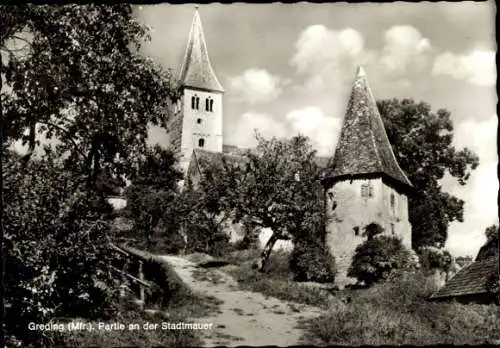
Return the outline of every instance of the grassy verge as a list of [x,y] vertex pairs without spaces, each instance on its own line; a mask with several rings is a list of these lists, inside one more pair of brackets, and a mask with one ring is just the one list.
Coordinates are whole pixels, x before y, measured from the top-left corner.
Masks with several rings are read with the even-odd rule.
[[[108,324],[121,323],[125,325],[125,330],[97,330],[89,331],[85,330],[71,331],[58,334],[57,341],[61,347],[153,347],[157,346],[168,347],[175,347],[198,346],[201,344],[197,331],[188,329],[182,330],[176,330],[162,329],[162,323],[167,322],[173,323],[184,322],[190,322],[181,314],[173,313],[168,315],[160,312],[152,314],[140,311],[130,305],[130,308],[124,309],[118,317],[113,320],[106,321]],[[148,323],[158,324],[158,328],[147,330],[143,327]],[[128,329],[130,324],[139,325],[139,329],[135,330]],[[93,321],[94,328],[99,324]]]
[[[145,312],[138,309],[131,299],[125,300],[119,305],[119,313],[115,318],[105,321],[110,324],[115,323],[121,323],[125,325],[125,330],[77,330],[54,334],[54,341],[58,346],[71,347],[88,347],[92,346],[105,347],[175,347],[198,346],[202,343],[200,339],[201,330],[183,329],[178,330],[162,328],[162,323],[183,323],[203,322],[205,321],[195,319],[204,317],[218,310],[221,301],[213,297],[192,292],[169,265],[163,261],[157,259],[146,253],[135,251],[136,255],[144,261],[144,271],[146,280],[153,281],[158,285],[146,298],[146,308],[154,308],[156,312]],[[158,325],[155,329],[145,329],[144,325],[149,323]],[[129,329],[130,324],[140,325],[138,330]],[[92,322],[94,327],[98,328],[98,322]]]
[[313,320],[305,324],[308,331],[305,338],[309,341],[317,344],[340,345],[386,345],[410,344],[415,345],[499,343],[500,337],[500,307],[494,305],[490,306],[482,305],[464,305],[456,303],[439,303],[426,301],[433,289],[421,274],[415,274],[404,278],[396,279],[386,283],[377,285],[372,288],[352,293],[352,302],[348,305],[331,308],[328,314]]
[[260,272],[252,268],[252,264],[258,257],[260,251],[250,250],[234,252],[226,259],[239,267],[226,269],[227,271],[238,283],[241,289],[261,293],[268,296],[292,302],[328,308],[334,298],[324,291],[317,288],[303,285],[297,282],[293,281],[293,274],[289,267],[289,254],[285,252],[276,252],[271,255],[267,266],[265,272]]

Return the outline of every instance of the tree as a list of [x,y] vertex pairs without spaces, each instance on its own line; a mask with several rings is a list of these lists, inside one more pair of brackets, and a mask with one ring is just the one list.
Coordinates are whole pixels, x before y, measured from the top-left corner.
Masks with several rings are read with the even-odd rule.
[[163,149],[158,145],[146,150],[146,154],[140,160],[137,173],[132,178],[132,182],[130,186],[126,188],[125,193],[127,200],[126,214],[134,221],[136,230],[144,233],[148,244],[152,243],[153,235],[156,228],[172,231],[172,226],[169,226],[169,219],[179,191],[178,182],[183,178],[183,174],[177,167],[177,162],[175,155],[172,151]]
[[[179,94],[168,73],[137,52],[147,34],[147,28],[134,19],[131,5],[89,5],[37,6],[29,4],[17,6],[1,6],[0,64],[1,84],[0,110],[2,133],[2,164],[10,162],[1,176],[5,183],[5,220],[0,223],[6,229],[4,254],[8,272],[5,282],[6,297],[11,306],[7,318],[8,334],[42,345],[37,332],[30,332],[22,323],[31,322],[43,323],[56,316],[103,316],[111,304],[107,294],[113,294],[114,278],[109,267],[112,251],[108,248],[109,214],[111,208],[106,202],[103,181],[117,180],[121,186],[137,174],[141,158],[147,151],[147,128],[149,124],[161,124],[169,114],[164,111]],[[7,152],[7,147],[18,139],[28,145],[28,152],[22,157]],[[41,134],[53,142],[52,146],[45,145],[40,159],[33,158]],[[23,42],[23,49],[14,48],[14,41]]]
[[249,162],[242,178],[233,186],[237,193],[231,196],[231,205],[235,211],[236,220],[246,217],[251,218],[258,227],[271,229],[272,234],[265,246],[260,259],[258,269],[263,270],[274,245],[278,239],[296,241],[302,238],[323,242],[326,234],[323,195],[323,190],[319,180],[320,170],[314,160],[316,154],[311,145],[308,138],[300,135],[287,140],[278,140],[274,138],[267,140],[257,134],[258,145],[254,151],[249,151],[247,155]]
[[485,233],[487,240],[485,243],[480,249],[476,258],[476,261],[484,260],[494,256],[498,257],[499,253],[499,234],[497,225],[493,225],[486,228]]
[[452,265],[453,259],[450,253],[446,250],[438,248],[431,246],[423,246],[418,249],[418,252],[420,263],[423,269],[427,271],[430,270],[440,270],[448,273],[450,270]]
[[47,322],[53,318],[84,316],[91,318],[105,318],[113,313],[117,294],[112,290],[116,287],[115,278],[108,267],[117,256],[108,248],[110,225],[107,218],[113,209],[96,193],[88,193],[81,184],[85,179],[66,170],[49,159],[34,159],[25,165],[17,153],[5,152],[5,211],[4,222],[6,230],[4,256],[7,272],[4,280],[5,292],[5,301],[11,306],[6,314],[6,332],[11,340],[15,338],[24,340],[24,345],[35,342],[39,345],[51,345],[50,341],[44,341],[45,332],[27,330],[26,323],[31,322],[40,323]]
[[493,225],[486,228],[485,233],[487,240],[487,242],[489,242],[493,241],[493,243],[499,239],[499,233],[500,235],[499,229],[497,225]]
[[[22,7],[10,6],[2,7],[3,16],[16,19],[24,25],[15,24],[1,43],[0,49],[9,56],[6,62],[2,62],[2,69],[9,92],[2,95],[2,104],[7,137],[11,140],[23,139],[29,146],[28,157],[35,149],[38,134],[57,141],[53,149],[59,157],[64,156],[66,167],[85,174],[94,182],[102,170],[107,170],[115,176],[124,179],[136,170],[141,155],[146,152],[147,129],[149,124],[159,125],[164,121],[170,101],[178,97],[178,92],[171,80],[170,73],[163,70],[152,61],[138,54],[138,49],[147,37],[147,29],[133,17],[131,5],[88,5],[41,6],[27,5]],[[9,42],[22,39],[28,47],[20,54],[9,48]]]
[[401,270],[410,266],[411,258],[409,250],[405,248],[400,239],[391,236],[383,235],[377,235],[361,244],[357,247],[350,266],[348,270],[348,276],[356,278],[365,285],[369,286],[375,283],[388,278],[394,270]]
[[426,245],[443,246],[447,238],[447,232],[449,224],[454,221],[463,221],[464,201],[443,191],[439,182],[446,173],[457,179],[461,185],[465,185],[470,177],[471,171],[477,168],[479,161],[478,156],[466,148],[458,150],[452,145],[453,133],[453,127],[449,111],[441,109],[434,113],[429,105],[423,102],[417,103],[410,99],[397,100],[393,99],[377,102],[388,136],[398,162],[412,183],[417,188],[418,193],[409,197],[409,219],[413,226],[412,241],[413,249]]
[[244,177],[241,163],[231,163],[221,156],[220,161],[216,159],[210,162],[202,158],[197,159],[203,169],[199,182],[194,186],[183,191],[181,198],[183,208],[178,215],[182,218],[181,225],[187,240],[187,249],[193,251],[199,251],[218,256],[228,250],[230,236],[227,229],[235,216],[233,204],[237,196],[238,188]]
[[372,239],[376,236],[380,234],[384,233],[384,228],[378,224],[376,223],[370,223],[364,227],[364,231],[363,236],[368,238],[366,239],[370,240]]

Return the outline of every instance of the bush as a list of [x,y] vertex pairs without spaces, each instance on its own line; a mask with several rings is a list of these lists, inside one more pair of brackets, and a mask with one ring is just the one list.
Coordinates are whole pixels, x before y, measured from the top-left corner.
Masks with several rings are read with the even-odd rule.
[[359,282],[363,282],[367,287],[381,280],[387,279],[393,270],[408,268],[410,265],[410,253],[403,245],[400,239],[394,237],[383,235],[379,235],[366,241],[357,247],[350,267],[348,271],[348,276],[358,279]]
[[295,276],[295,281],[313,281],[323,283],[334,282],[336,270],[334,257],[330,253],[326,246],[311,242],[305,242],[297,241],[290,259],[290,267]]
[[496,343],[500,338],[500,307],[493,305],[464,305],[457,303],[443,303],[426,301],[435,289],[422,271],[394,278],[366,289],[351,292],[352,302],[348,305],[334,307],[328,314],[311,320],[308,324],[307,340],[318,345],[398,345],[402,344],[419,345]]
[[446,250],[431,246],[423,246],[418,249],[419,260],[423,270],[433,270],[438,269],[447,272],[449,271],[452,264],[452,257],[450,253]]
[[41,160],[35,159],[25,164],[14,154],[9,153],[5,157],[4,224],[6,232],[4,243],[4,260],[7,271],[4,278],[5,300],[9,307],[5,314],[5,326],[6,336],[10,341],[22,340],[25,347],[34,342],[40,347],[51,345],[45,341],[45,332],[30,330],[26,327],[27,322],[45,323],[54,318],[82,316],[88,319],[105,319],[113,316],[116,310],[112,302],[119,296],[116,275],[110,271],[109,266],[118,257],[108,247],[110,230],[109,213],[112,209],[101,195],[87,186],[85,177],[70,172],[49,158]]

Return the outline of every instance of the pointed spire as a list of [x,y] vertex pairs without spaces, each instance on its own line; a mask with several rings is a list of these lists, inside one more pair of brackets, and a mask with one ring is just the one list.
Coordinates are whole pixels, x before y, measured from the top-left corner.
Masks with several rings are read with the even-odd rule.
[[412,187],[410,182],[398,164],[387,135],[374,98],[371,92],[366,75],[362,67],[358,67],[347,108],[339,140],[336,148],[332,167],[328,170],[327,178],[340,180],[341,177],[363,176],[369,174],[379,174],[397,181],[407,187]]
[[195,11],[189,36],[185,55],[180,74],[180,79],[183,86],[222,92],[224,91],[214,72],[209,59],[207,47],[198,10],[198,6],[195,6]]
[[358,66],[357,71],[356,77],[357,75],[357,77],[361,77],[366,76],[366,74],[362,66]]

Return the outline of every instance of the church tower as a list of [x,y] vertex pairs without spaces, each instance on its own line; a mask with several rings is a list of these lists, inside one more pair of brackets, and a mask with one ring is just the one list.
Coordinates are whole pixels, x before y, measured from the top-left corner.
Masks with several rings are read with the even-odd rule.
[[179,153],[181,169],[186,173],[192,153],[194,149],[201,149],[212,152],[222,152],[223,108],[223,89],[215,74],[210,62],[206,43],[199,13],[196,9],[194,14],[184,58],[179,78],[182,89],[182,95],[181,102],[174,109],[174,115],[167,126],[169,133],[171,147]]
[[407,196],[413,189],[409,180],[398,164],[385,130],[383,123],[363,69],[359,66],[352,88],[340,136],[336,148],[332,164],[328,169],[323,180],[328,220],[327,225],[327,243],[337,262],[337,283],[341,286],[353,281],[347,277],[347,271],[351,263],[356,247],[367,239],[363,235],[365,225],[376,223],[385,229],[385,234],[400,237],[406,247],[411,248],[411,226],[408,215],[408,201]]

